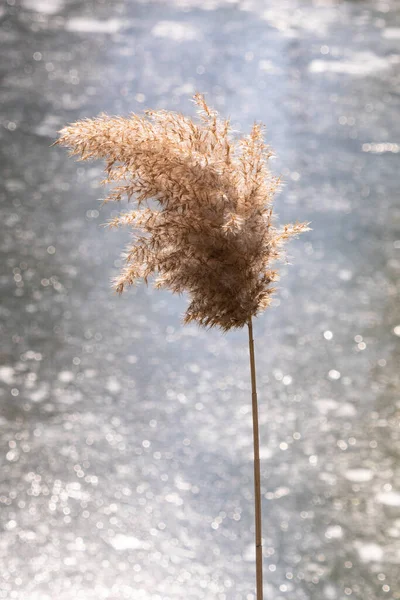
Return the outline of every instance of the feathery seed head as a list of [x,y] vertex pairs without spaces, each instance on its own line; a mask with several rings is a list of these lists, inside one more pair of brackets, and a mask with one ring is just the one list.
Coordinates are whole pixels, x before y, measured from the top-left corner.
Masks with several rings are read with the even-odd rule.
[[143,116],[133,114],[129,118],[101,116],[80,121],[62,129],[56,143],[71,148],[71,155],[78,155],[83,160],[102,158],[106,160],[106,178],[103,183],[119,182],[106,199],[118,201],[124,196],[135,198],[137,209],[112,219],[111,226],[128,225],[134,229],[136,235],[125,256],[125,265],[114,286],[119,293],[137,280],[155,276],[155,287],[168,289],[175,293],[187,292],[190,300],[185,316],[185,323],[194,321],[204,326],[217,326],[225,330],[245,325],[250,319],[268,306],[274,289],[270,286],[277,278],[277,273],[271,269],[271,264],[280,257],[283,243],[289,238],[309,229],[306,223],[287,225],[279,231],[272,225],[272,201],[280,180],[271,175],[267,163],[272,153],[264,143],[261,126],[255,123],[250,135],[236,142],[232,141],[229,121],[222,121],[216,112],[208,107],[203,96],[198,94],[193,98],[199,108],[199,123],[174,112],[147,110]]

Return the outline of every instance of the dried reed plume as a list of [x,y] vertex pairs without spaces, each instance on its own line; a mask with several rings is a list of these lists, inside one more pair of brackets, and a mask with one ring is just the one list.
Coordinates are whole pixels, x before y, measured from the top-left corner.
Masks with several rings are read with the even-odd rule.
[[164,111],[146,111],[145,116],[133,115],[129,118],[103,116],[78,122],[63,129],[57,143],[68,147],[83,160],[101,158],[106,159],[106,183],[121,182],[106,199],[119,201],[124,196],[136,198],[137,210],[120,215],[111,222],[111,226],[130,225],[134,231],[134,239],[126,254],[126,264],[115,285],[118,292],[140,279],[146,281],[154,274],[156,287],[169,289],[176,293],[187,292],[191,301],[185,315],[185,323],[195,321],[204,326],[219,326],[223,331],[248,325],[251,375],[254,453],[256,576],[257,600],[263,599],[260,465],[256,377],[252,318],[268,306],[277,274],[270,266],[281,255],[283,243],[292,236],[307,230],[307,223],[286,225],[278,231],[272,224],[272,202],[279,180],[270,174],[268,163],[271,153],[262,138],[262,128],[255,123],[249,136],[236,142],[232,141],[229,121],[220,120],[216,112],[209,108],[201,94],[194,97],[201,118],[197,124],[180,114]]
[[290,237],[306,230],[306,224],[287,225],[278,231],[272,224],[272,202],[279,180],[270,174],[267,161],[272,154],[263,141],[261,126],[255,123],[250,135],[236,142],[232,142],[230,123],[219,119],[217,113],[208,107],[202,95],[194,96],[201,118],[197,124],[180,114],[164,111],[146,111],[145,116],[132,115],[128,118],[102,116],[80,121],[63,129],[57,143],[71,148],[71,154],[80,156],[81,160],[106,158],[106,178],[103,183],[121,182],[106,199],[119,201],[124,196],[136,198],[137,209],[120,215],[111,222],[111,226],[130,225],[134,231],[134,239],[126,254],[126,265],[114,284],[118,293],[141,278],[145,282],[155,274],[155,286],[177,293],[188,292],[190,303],[185,314],[185,323],[195,321],[204,326],[218,326],[224,330],[242,326],[268,306],[274,289],[271,285],[278,277],[271,265],[280,256],[283,243]]

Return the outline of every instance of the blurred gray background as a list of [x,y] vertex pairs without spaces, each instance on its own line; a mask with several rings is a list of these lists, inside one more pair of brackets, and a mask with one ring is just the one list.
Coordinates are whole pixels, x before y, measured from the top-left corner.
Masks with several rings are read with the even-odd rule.
[[271,164],[285,184],[275,203],[280,221],[310,220],[313,230],[289,246],[292,265],[281,266],[282,279],[272,308],[255,322],[261,426],[265,600],[400,599],[399,279],[400,259],[399,153],[400,147],[400,1],[196,0],[159,2],[75,0],[9,0],[0,5],[1,81],[0,280],[1,286],[0,391],[0,599],[21,600],[254,600],[252,424],[246,330],[224,335],[181,325],[186,299],[140,287],[116,298],[109,285],[121,265],[120,253],[130,236],[101,227],[119,207],[101,207],[101,163],[74,163],[63,149],[49,147],[60,127],[79,118],[162,107],[194,115],[191,95],[198,90],[241,131],[247,131],[254,120],[262,120],[278,159]]

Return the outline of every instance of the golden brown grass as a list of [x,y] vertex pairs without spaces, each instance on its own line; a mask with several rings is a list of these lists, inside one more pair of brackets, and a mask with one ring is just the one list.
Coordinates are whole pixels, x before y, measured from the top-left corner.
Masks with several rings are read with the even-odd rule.
[[106,183],[118,182],[106,200],[119,200],[124,196],[135,199],[138,208],[119,216],[111,222],[111,226],[130,225],[134,231],[133,240],[125,255],[125,266],[114,285],[119,293],[139,279],[146,281],[153,275],[156,287],[168,289],[175,293],[187,292],[190,300],[185,316],[185,322],[195,321],[204,326],[218,326],[224,330],[242,326],[268,306],[274,289],[271,285],[278,277],[272,265],[281,255],[282,246],[287,239],[307,229],[307,224],[301,223],[275,228],[272,221],[272,202],[280,180],[271,175],[268,165],[271,152],[264,142],[261,125],[255,124],[247,137],[233,142],[229,121],[220,119],[215,111],[209,108],[201,94],[194,96],[201,117],[195,122],[178,113],[147,110],[143,116],[133,114],[128,118],[102,116],[80,121],[62,129],[57,143],[68,147],[83,160],[102,158],[106,160]]
[[255,123],[250,135],[236,142],[232,141],[229,121],[220,120],[216,112],[209,108],[202,95],[195,95],[195,101],[199,108],[200,120],[196,123],[180,114],[163,111],[146,111],[144,116],[133,115],[129,118],[103,116],[78,122],[63,129],[57,143],[68,147],[83,160],[98,158],[106,159],[106,183],[119,182],[107,199],[119,201],[125,195],[136,200],[137,209],[120,215],[111,222],[111,226],[130,225],[134,231],[134,239],[126,254],[125,266],[115,284],[118,292],[140,279],[146,280],[155,275],[155,286],[177,293],[187,292],[191,301],[185,315],[185,322],[195,321],[204,326],[218,326],[225,331],[248,324],[251,376],[254,452],[256,575],[257,600],[263,600],[261,495],[257,392],[252,317],[268,307],[274,288],[270,286],[277,278],[277,272],[270,267],[281,256],[282,246],[289,238],[308,229],[306,222],[275,229],[272,220],[272,202],[280,181],[269,173],[268,163],[271,153],[263,140],[261,127]]

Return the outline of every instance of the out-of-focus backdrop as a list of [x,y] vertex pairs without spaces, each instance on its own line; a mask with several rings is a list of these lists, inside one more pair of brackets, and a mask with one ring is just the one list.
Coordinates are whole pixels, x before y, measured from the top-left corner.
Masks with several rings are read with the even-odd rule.
[[0,598],[11,600],[254,600],[252,423],[246,331],[223,335],[180,324],[186,299],[140,287],[117,298],[109,288],[129,233],[101,228],[118,207],[100,205],[102,164],[74,163],[63,149],[49,148],[63,124],[103,112],[126,115],[152,106],[195,114],[189,97],[198,90],[242,132],[261,119],[278,158],[271,165],[285,180],[276,205],[280,221],[310,220],[314,230],[289,246],[293,265],[284,265],[275,304],[255,324],[261,423],[265,600],[400,599],[399,277],[400,269],[400,5],[399,1],[195,0],[182,1],[8,0],[0,5],[1,83],[0,280],[1,284],[0,509]]

